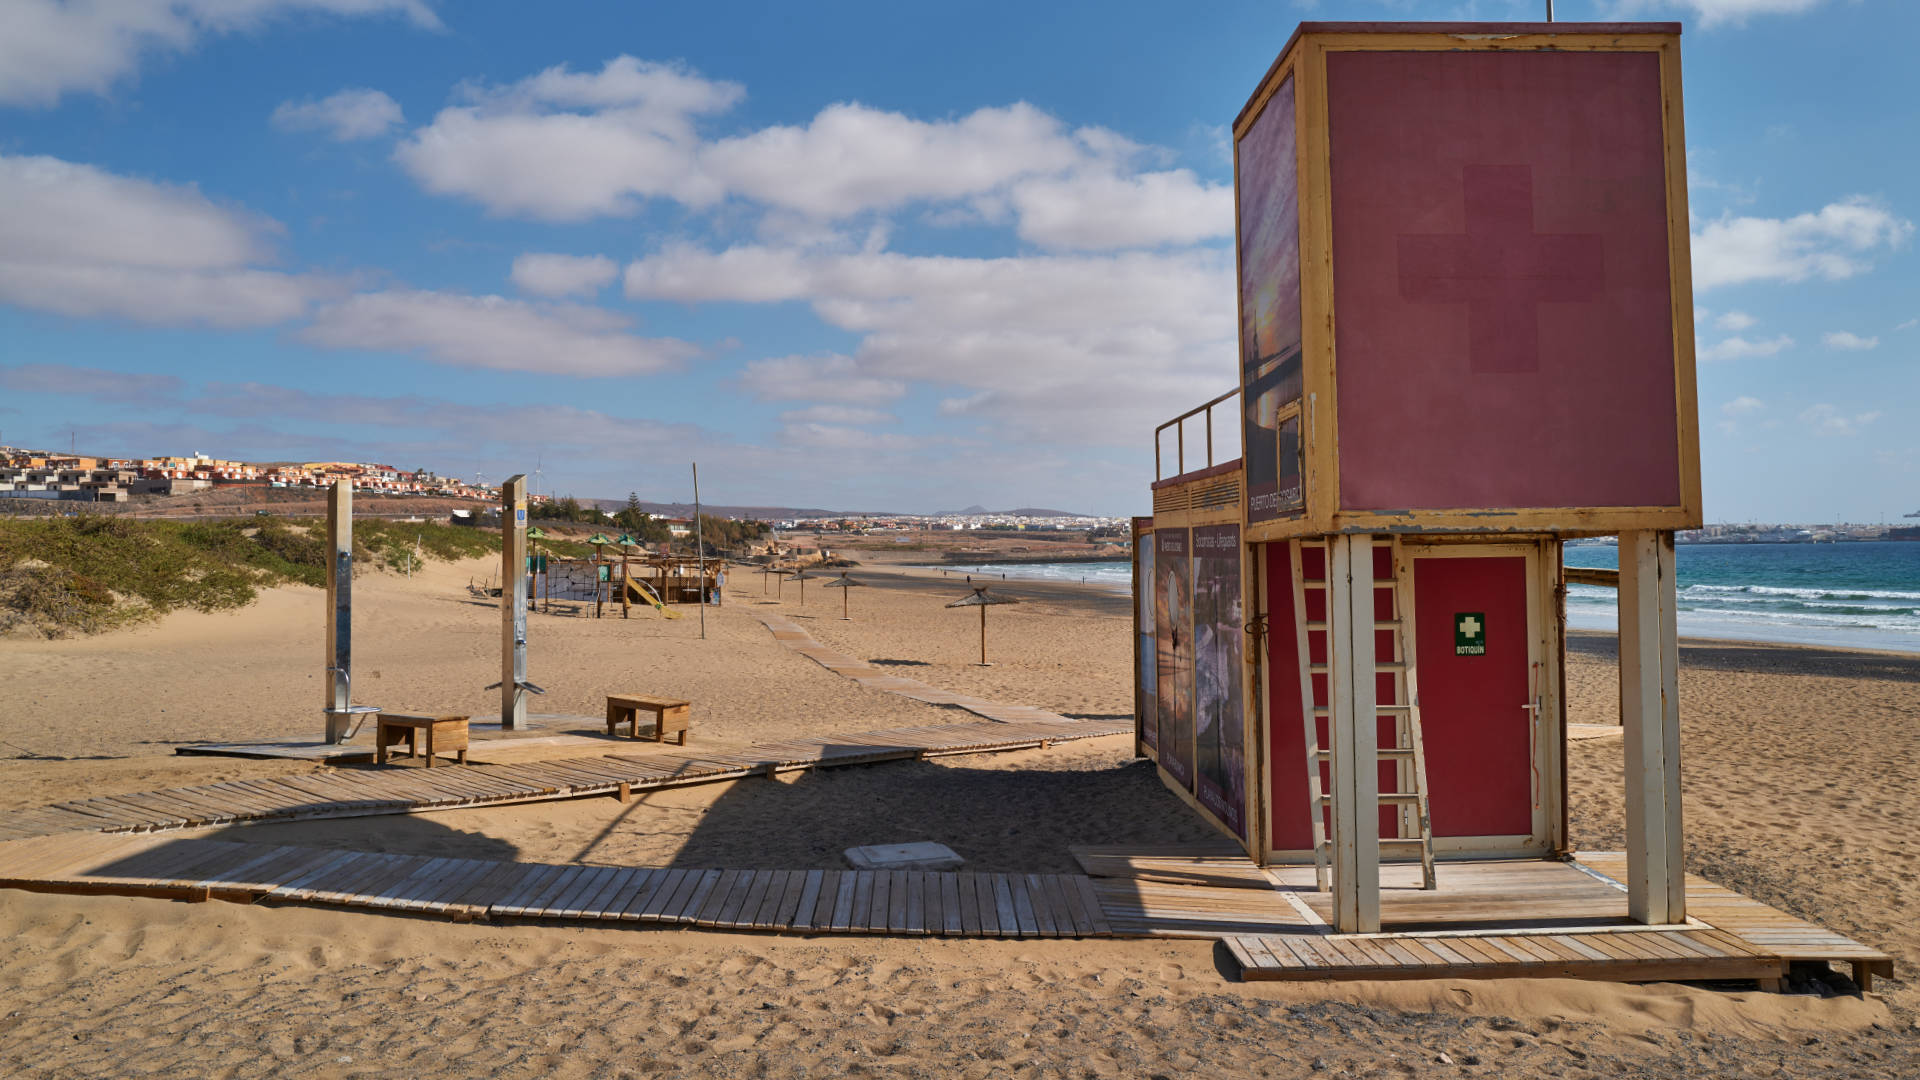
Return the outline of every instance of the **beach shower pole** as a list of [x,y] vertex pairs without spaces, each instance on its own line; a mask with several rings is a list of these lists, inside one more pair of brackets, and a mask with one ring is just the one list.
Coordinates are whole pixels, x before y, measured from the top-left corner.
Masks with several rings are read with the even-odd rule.
[[502,730],[519,730],[527,727],[525,698],[522,689],[527,677],[527,612],[528,594],[525,564],[527,549],[527,484],[525,474],[515,474],[501,488],[503,550],[501,615],[502,651],[500,723]]
[[703,641],[706,637],[705,620],[704,616],[707,600],[704,567],[704,548],[698,485],[697,462],[692,464],[692,475],[695,518],[697,577],[700,612],[700,635]]
[[326,667],[325,742],[334,745],[345,741],[349,722],[351,657],[352,496],[350,482],[342,479],[335,482],[329,493],[327,527],[328,543],[325,654]]

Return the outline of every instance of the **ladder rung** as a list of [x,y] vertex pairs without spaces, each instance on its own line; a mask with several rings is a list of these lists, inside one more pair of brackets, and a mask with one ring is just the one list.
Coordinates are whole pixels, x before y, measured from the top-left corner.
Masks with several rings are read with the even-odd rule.
[[[1376,712],[1406,712],[1410,707],[1406,705],[1388,704],[1377,704],[1375,708]],[[1316,706],[1313,711],[1316,717],[1329,715],[1329,710],[1325,707]]]
[[[1393,578],[1376,578],[1373,582],[1374,588],[1388,588],[1397,586],[1397,580]],[[1327,584],[1326,580],[1303,579],[1301,583],[1304,588],[1325,588]]]
[[[1378,842],[1383,847],[1390,845],[1394,846],[1424,848],[1427,842],[1422,838],[1413,837],[1380,837]],[[1321,840],[1317,846],[1321,848],[1330,848],[1332,840]]]
[[[1386,620],[1375,620],[1374,627],[1375,631],[1393,630],[1398,628],[1400,624],[1396,618]],[[1322,621],[1309,621],[1304,624],[1306,629],[1310,632],[1318,631],[1323,632],[1329,629],[1327,622]]]
[[[1376,756],[1381,759],[1392,760],[1411,760],[1414,755],[1413,749],[1409,747],[1402,747],[1398,748],[1379,748],[1376,752]],[[1313,752],[1317,760],[1330,760],[1331,752],[1325,749],[1317,749]]]
[[[1378,794],[1378,802],[1383,804],[1400,805],[1417,805],[1421,797],[1418,793],[1404,792],[1383,792]],[[1323,794],[1320,798],[1320,805],[1325,806],[1330,805],[1331,796]]]
[[[1376,673],[1404,672],[1405,666],[1404,662],[1396,661],[1377,661],[1373,667]],[[1310,674],[1322,674],[1327,672],[1327,664],[1310,664]]]
[[[1327,544],[1326,539],[1304,539],[1298,542],[1304,548],[1325,548]],[[1392,547],[1393,540],[1389,538],[1371,537],[1371,541],[1374,547]]]

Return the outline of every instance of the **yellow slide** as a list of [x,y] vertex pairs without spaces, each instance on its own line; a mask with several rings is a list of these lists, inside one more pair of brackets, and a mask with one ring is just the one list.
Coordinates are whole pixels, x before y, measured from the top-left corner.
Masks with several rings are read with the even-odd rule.
[[671,619],[683,618],[682,614],[667,607],[646,584],[630,578],[627,582],[630,597],[643,603],[650,604],[665,617]]

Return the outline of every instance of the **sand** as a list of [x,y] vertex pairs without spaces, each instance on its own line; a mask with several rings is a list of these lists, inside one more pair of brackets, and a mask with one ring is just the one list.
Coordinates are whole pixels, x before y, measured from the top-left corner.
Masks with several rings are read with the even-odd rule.
[[[1920,657],[1688,642],[1682,652],[1689,868],[1894,953],[1903,975],[1863,998],[1548,980],[1335,985],[1235,984],[1211,942],[1025,942],[815,938],[560,926],[474,925],[306,908],[2,892],[0,1075],[417,1076],[836,1075],[886,1073],[935,1076],[1372,1075],[1600,1076],[1920,1075],[1919,907],[1912,830],[1920,802]],[[658,791],[630,804],[594,799],[412,816],[235,827],[222,836],[391,851],[634,865],[833,867],[853,844],[915,840],[946,842],[979,870],[1072,871],[1069,843],[1178,843],[1211,835],[1115,737],[1032,751],[896,763]],[[761,597],[759,575],[741,572],[699,641],[696,619],[533,617],[530,677],[551,689],[538,711],[594,715],[610,689],[675,694],[693,700],[696,746],[966,718],[961,714],[860,687],[777,645],[753,615],[779,611],[834,648],[942,687],[1087,717],[1130,714],[1127,600],[1075,587],[1006,583],[1025,603],[989,611],[989,668],[977,668],[977,613],[940,607],[965,585],[868,566],[843,623],[837,589]],[[311,736],[319,731],[321,598],[316,590],[278,589],[242,613],[174,615],[156,626],[82,641],[0,641],[12,706],[0,713],[0,810],[80,795],[311,769],[307,764],[171,756],[178,743]],[[357,581],[357,697],[398,710],[493,711],[498,611],[465,593],[479,562]],[[1577,741],[1570,765],[1575,843],[1600,849],[1620,845],[1619,739]],[[1578,634],[1568,657],[1574,722],[1615,721],[1612,638]],[[476,757],[556,756],[567,746],[488,744]]]

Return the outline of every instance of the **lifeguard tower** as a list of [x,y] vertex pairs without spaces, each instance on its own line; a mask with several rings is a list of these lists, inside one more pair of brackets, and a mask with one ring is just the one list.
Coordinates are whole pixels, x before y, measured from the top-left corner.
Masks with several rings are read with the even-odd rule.
[[[1451,861],[1566,857],[1563,540],[1617,534],[1620,554],[1621,713],[1626,748],[1627,900],[1632,921],[1684,924],[1673,532],[1701,525],[1686,181],[1678,24],[1303,24],[1289,42],[1234,123],[1241,385],[1158,429],[1152,518],[1137,519],[1138,743],[1164,781],[1263,865],[1311,868],[1304,889],[1331,894],[1331,926],[1344,934],[1381,930],[1381,863],[1394,864],[1396,888],[1434,890]],[[1238,417],[1240,460],[1213,462],[1211,430]],[[1204,423],[1206,455],[1189,447]]]

